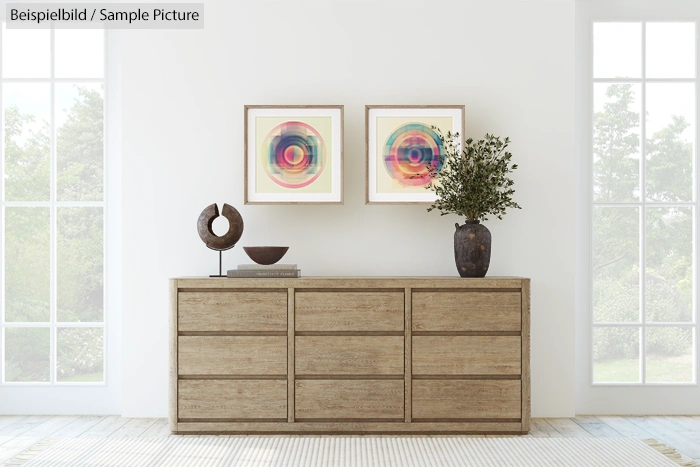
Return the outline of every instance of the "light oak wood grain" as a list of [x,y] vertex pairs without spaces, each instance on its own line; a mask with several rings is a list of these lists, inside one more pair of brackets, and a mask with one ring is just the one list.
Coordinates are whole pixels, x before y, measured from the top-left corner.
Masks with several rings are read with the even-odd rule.
[[179,292],[178,309],[179,331],[287,331],[287,294],[282,292],[267,292],[263,290],[256,292],[237,292],[233,291],[209,292]]
[[179,396],[178,406],[180,419],[287,419],[287,381],[241,381],[187,380],[179,382]]
[[295,305],[295,292],[293,288],[289,288],[287,292],[288,296],[287,335],[287,420],[290,424],[295,421],[294,411],[295,403],[295,352],[295,337],[294,333],[295,325],[295,315],[294,311]]
[[390,336],[304,336],[296,337],[295,348],[295,371],[297,375],[350,375],[354,374],[369,375],[404,375],[404,337]]
[[399,292],[308,292],[300,291],[295,294],[295,325],[297,331],[403,331],[404,325],[404,294]]
[[296,382],[295,413],[296,420],[309,419],[404,419],[404,384],[402,380],[305,380]]
[[424,422],[416,423],[394,422],[354,422],[297,422],[293,424],[272,422],[261,423],[253,422],[179,422],[177,433],[185,434],[192,433],[206,433],[213,434],[226,433],[249,434],[376,434],[415,434],[419,435],[438,434],[516,434],[521,432],[521,422]]
[[287,338],[282,336],[181,336],[178,339],[178,349],[179,375],[287,375]]
[[178,289],[185,289],[271,289],[294,288],[298,291],[307,288],[315,289],[324,288],[379,289],[388,288],[451,289],[515,289],[519,291],[522,285],[522,279],[515,277],[463,278],[457,277],[309,277],[281,279],[273,278],[177,278]]
[[521,365],[522,401],[521,405],[522,409],[521,419],[523,432],[526,433],[530,430],[531,410],[531,383],[530,360],[530,286],[531,282],[530,279],[523,279],[523,283],[521,296],[522,304],[521,347],[522,345],[521,357],[522,361]]
[[519,375],[521,371],[521,338],[517,336],[413,336],[413,375]]
[[441,291],[431,292],[413,292],[412,321],[414,331],[521,331],[521,292],[477,292],[461,291],[449,292]]
[[177,280],[169,280],[170,305],[169,322],[169,404],[169,422],[171,431],[175,431],[178,417],[177,410],[177,405],[178,395],[177,391],[178,369],[178,329],[179,325],[178,320],[178,297]]
[[[348,433],[409,434],[446,433],[526,433],[529,427],[529,280],[515,277],[472,279],[449,277],[317,278],[309,277],[294,279],[244,279],[178,278],[171,282],[171,375],[170,430],[195,435],[199,433]],[[187,396],[203,399],[183,416],[181,384],[193,388]],[[416,402],[455,403],[462,412],[429,407],[416,415]],[[504,384],[519,388],[519,392],[494,409],[488,401],[502,396]],[[433,397],[415,392],[422,385],[438,385]],[[272,401],[252,383],[276,387]],[[234,399],[227,402],[218,389],[226,387]],[[487,402],[458,406],[470,398]],[[445,387],[452,387],[452,396],[444,396]],[[473,385],[464,399],[464,385]]]
[[404,330],[405,334],[404,345],[404,389],[405,393],[404,408],[404,421],[409,424],[412,420],[412,369],[412,338],[411,334],[412,326],[412,296],[411,289],[406,288],[404,294],[405,320],[405,326]]
[[521,382],[516,380],[471,380],[467,381],[455,380],[413,380],[413,419],[462,419],[520,419],[521,413]]

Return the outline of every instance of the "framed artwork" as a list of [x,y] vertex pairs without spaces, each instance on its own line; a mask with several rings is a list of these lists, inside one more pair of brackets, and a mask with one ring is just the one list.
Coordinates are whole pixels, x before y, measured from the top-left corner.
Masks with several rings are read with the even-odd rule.
[[244,107],[244,204],[343,204],[343,105],[313,106],[251,106]]
[[425,188],[430,181],[428,166],[437,164],[442,153],[439,137],[432,127],[437,127],[444,135],[449,131],[460,134],[459,145],[462,146],[465,131],[464,120],[465,105],[447,106],[428,105],[424,106],[366,106],[365,112],[366,134],[366,204],[430,204],[437,198],[433,192]]

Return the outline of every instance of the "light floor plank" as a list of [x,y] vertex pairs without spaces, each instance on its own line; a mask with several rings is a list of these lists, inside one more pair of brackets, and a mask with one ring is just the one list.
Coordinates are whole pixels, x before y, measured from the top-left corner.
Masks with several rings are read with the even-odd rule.
[[96,437],[101,438],[109,436],[120,428],[125,424],[129,422],[130,418],[125,418],[113,415],[107,417],[97,424],[79,436],[80,438],[87,437]]
[[576,423],[595,437],[600,438],[620,438],[625,437],[620,433],[597,418],[588,416],[590,417],[577,417],[573,420]]
[[531,419],[531,433],[536,437],[557,437],[559,438],[564,436],[559,432],[544,419]]
[[23,417],[19,420],[6,426],[0,430],[0,446],[7,442],[41,424],[51,419],[53,416],[26,416],[28,417]]
[[552,418],[546,420],[551,426],[565,437],[593,438],[593,435],[577,424],[573,419],[565,418]]
[[107,417],[103,416],[80,416],[75,420],[62,428],[52,435],[53,437],[75,438],[79,437],[97,425]]
[[158,419],[150,418],[135,418],[130,420],[108,437],[113,438],[130,438],[139,437],[155,423]]
[[159,438],[168,437],[172,436],[167,419],[157,419],[154,424],[143,433],[139,437],[154,438]]
[[44,422],[39,424],[8,441],[0,445],[0,462],[4,461],[13,457],[42,440],[52,435],[63,427],[76,420],[76,416],[55,416]]
[[664,443],[672,446],[690,458],[700,458],[700,443],[694,441],[670,428],[659,420],[656,420],[655,417],[624,417],[629,421],[642,428],[646,431],[651,433],[655,439]]

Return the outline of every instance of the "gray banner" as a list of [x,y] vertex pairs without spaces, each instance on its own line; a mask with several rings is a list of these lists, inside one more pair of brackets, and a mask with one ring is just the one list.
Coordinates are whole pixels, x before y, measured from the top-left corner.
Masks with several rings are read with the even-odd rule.
[[62,4],[22,3],[8,3],[6,7],[6,24],[8,29],[45,29],[49,28],[78,29],[84,28],[94,29],[204,29],[204,3],[198,3],[67,3]]

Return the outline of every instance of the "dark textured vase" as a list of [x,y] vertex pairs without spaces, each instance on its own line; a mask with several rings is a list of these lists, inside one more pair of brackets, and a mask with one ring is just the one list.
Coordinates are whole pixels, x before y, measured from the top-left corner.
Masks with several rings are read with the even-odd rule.
[[454,237],[454,250],[456,267],[461,277],[484,277],[488,270],[490,264],[491,246],[491,233],[486,227],[480,224],[480,221],[468,221],[463,225],[455,224],[456,230]]

